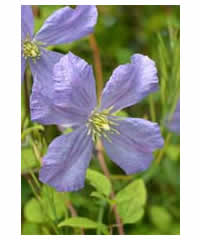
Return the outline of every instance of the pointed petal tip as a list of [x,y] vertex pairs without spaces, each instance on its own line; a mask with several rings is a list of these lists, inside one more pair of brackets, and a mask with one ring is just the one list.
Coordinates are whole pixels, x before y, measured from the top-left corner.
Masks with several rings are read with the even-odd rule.
[[43,42],[47,45],[62,44],[72,42],[86,36],[92,32],[97,21],[97,10],[95,6],[79,5],[75,9],[68,7],[61,8],[56,11],[49,17],[47,19],[37,34],[36,33],[35,40]]
[[111,107],[109,106],[113,106],[112,113],[117,111],[135,104],[142,100],[145,97],[159,89],[157,71],[156,67],[155,62],[148,57],[141,54],[134,54],[131,58],[131,63],[126,64],[118,66],[113,72],[112,75],[104,88],[102,96],[101,105],[102,110]]

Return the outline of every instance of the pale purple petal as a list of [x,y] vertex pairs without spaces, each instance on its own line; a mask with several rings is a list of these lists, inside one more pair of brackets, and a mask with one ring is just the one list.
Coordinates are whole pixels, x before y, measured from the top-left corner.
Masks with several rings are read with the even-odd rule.
[[35,37],[35,39],[47,45],[52,45],[57,44],[68,43],[81,38],[93,32],[93,29],[96,23],[97,19],[97,10],[95,6],[88,6],[78,6],[74,9],[67,7],[60,9],[55,12],[47,19],[42,27]]
[[103,91],[102,97],[101,108],[102,110],[113,106],[112,112],[119,110],[137,103],[149,94],[157,90],[158,88],[158,83],[157,70],[155,64],[151,59],[146,56],[140,54],[136,54],[131,57],[131,63],[129,64],[121,65],[115,69],[110,79],[107,83]]
[[169,129],[173,132],[178,133],[180,133],[180,100],[179,100],[176,106],[176,108],[171,119],[168,119],[168,123],[167,125]]
[[24,57],[22,55],[21,58],[21,82],[23,82],[24,78],[25,71],[26,65],[26,61]]
[[40,47],[41,57],[34,62],[30,59],[29,60],[30,65],[34,80],[37,75],[37,79],[41,82],[40,83],[43,88],[42,91],[44,95],[52,96],[53,91],[53,87],[52,87],[54,83],[53,74],[53,69],[56,63],[58,63],[61,58],[61,57],[65,56],[63,54],[52,51],[49,51],[43,48],[41,48]]
[[41,58],[35,62],[30,61],[30,64],[33,75],[34,81],[30,103],[31,115],[31,119],[42,124],[48,125],[54,124],[58,125],[63,124],[67,124],[71,126],[78,125],[85,122],[88,117],[88,115],[72,106],[68,102],[69,106],[63,106],[56,104],[55,105],[54,86],[55,82],[53,74],[53,70],[54,66],[60,59],[63,55],[55,52],[49,51],[42,49]]
[[111,141],[110,143],[105,139],[103,139],[103,144],[108,155],[108,156],[128,174],[130,174],[138,172],[143,171],[148,168],[153,159],[152,152],[156,149],[162,147],[164,142],[162,137],[160,133],[160,129],[157,123],[153,123],[143,119],[131,118],[126,118],[123,120],[118,120],[119,125],[114,128],[120,133],[118,134],[109,134]]
[[27,35],[32,38],[34,31],[34,19],[31,6],[27,5],[21,5],[21,37],[23,41],[25,39]]
[[67,135],[62,135],[56,138],[50,145],[47,153],[43,159],[43,165],[39,177],[41,182],[48,184],[53,187],[58,191],[64,192],[67,191],[76,191],[84,187],[85,174],[92,156],[93,143],[92,142],[91,137],[87,135],[87,131],[86,127],[82,127]]
[[85,113],[88,117],[91,112],[96,106],[96,93],[95,82],[92,68],[87,62],[71,53],[69,53],[60,59],[59,63],[56,64],[54,68],[55,86],[54,84],[55,93],[54,102],[58,105],[66,109],[71,106],[79,111]]

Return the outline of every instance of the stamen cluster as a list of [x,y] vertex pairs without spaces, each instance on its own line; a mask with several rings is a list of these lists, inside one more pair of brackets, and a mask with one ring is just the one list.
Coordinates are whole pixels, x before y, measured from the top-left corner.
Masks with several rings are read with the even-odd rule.
[[114,128],[114,126],[117,126],[118,124],[116,121],[111,118],[111,116],[110,112],[111,108],[110,108],[98,113],[97,109],[93,111],[86,125],[88,128],[88,135],[90,135],[91,134],[93,141],[96,142],[97,138],[102,136],[108,140],[110,143],[111,141],[111,139],[109,137],[108,133],[111,134],[120,134],[119,131]]
[[30,58],[35,62],[36,60],[40,58],[41,55],[40,50],[37,44],[36,43],[36,42],[31,41],[30,37],[28,35],[25,40],[23,42],[23,55],[25,59]]

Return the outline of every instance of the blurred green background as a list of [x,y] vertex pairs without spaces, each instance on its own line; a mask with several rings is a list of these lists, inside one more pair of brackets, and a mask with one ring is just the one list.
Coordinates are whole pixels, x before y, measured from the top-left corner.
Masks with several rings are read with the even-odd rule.
[[[105,156],[110,171],[115,192],[119,191],[132,182],[139,178],[143,180],[147,197],[144,207],[144,213],[135,222],[124,225],[125,233],[138,235],[179,234],[180,222],[180,191],[179,184],[180,176],[179,172],[180,166],[180,136],[170,132],[165,126],[165,120],[168,114],[173,113],[179,96],[180,84],[179,72],[180,62],[180,10],[179,6],[155,6],[98,6],[98,20],[95,30],[95,35],[100,51],[103,70],[104,83],[108,80],[117,65],[129,62],[132,54],[139,53],[147,55],[156,62],[160,83],[160,90],[146,98],[138,104],[126,109],[121,114],[133,117],[145,118],[159,123],[165,140],[165,147],[155,153],[155,159],[150,168],[143,173],[127,176]],[[75,193],[57,193],[52,189],[41,184],[37,185],[38,172],[40,164],[38,160],[45,154],[48,144],[57,136],[61,134],[57,126],[41,126],[30,122],[26,109],[27,105],[27,99],[24,89],[28,88],[29,94],[31,90],[31,83],[27,86],[22,85],[22,200],[22,235],[59,234],[81,234],[80,228],[57,227],[58,223],[72,215],[66,202],[71,202],[76,210],[78,215],[96,221],[100,221],[110,227],[114,222],[109,205],[90,195],[93,189],[87,181],[84,189]],[[91,48],[87,37],[69,44],[50,47],[51,50],[67,53],[69,50],[93,65],[93,57]],[[33,6],[35,17],[35,31],[39,30],[45,19],[57,9],[63,6]],[[90,168],[101,172],[98,162],[94,155]],[[98,229],[85,230],[85,234],[100,234]],[[112,233],[117,234],[116,227],[112,227]],[[44,204],[45,209],[42,208],[40,203]]]

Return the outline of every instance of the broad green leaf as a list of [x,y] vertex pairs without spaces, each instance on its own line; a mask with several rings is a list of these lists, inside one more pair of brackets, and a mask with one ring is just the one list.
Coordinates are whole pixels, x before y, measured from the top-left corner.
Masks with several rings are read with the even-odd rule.
[[100,173],[94,170],[88,169],[87,171],[86,178],[93,187],[96,188],[97,191],[105,195],[105,196],[109,196],[109,195],[111,191],[111,184],[109,180],[108,181],[107,177]]
[[144,213],[144,208],[142,207],[136,209],[136,207],[130,203],[128,204],[130,205],[129,207],[127,202],[125,203],[119,207],[118,206],[118,211],[123,221],[123,223],[129,224],[137,222],[143,217]]
[[137,204],[141,206],[145,204],[146,200],[146,190],[144,182],[142,179],[138,179],[129,184],[123,189],[119,192],[117,194],[115,199],[118,203],[121,202],[132,200],[134,200]]
[[118,193],[117,194],[115,200],[117,205],[117,209],[123,221],[123,223],[134,223],[138,221],[143,217],[144,213],[144,208],[143,208],[146,202],[146,191],[145,186],[143,180],[139,179],[131,183],[123,189]]
[[32,199],[28,201],[24,208],[24,212],[25,220],[26,218],[29,222],[38,223],[43,223],[45,221],[45,217],[44,217],[39,201],[34,198],[32,198]]
[[[65,220],[59,224],[58,223],[58,227],[62,227],[65,226],[81,228],[88,229],[97,229],[99,227],[99,223],[96,222],[87,218],[83,217],[72,217],[74,218],[69,218]],[[106,234],[108,233],[107,228],[104,224],[100,224],[100,228],[103,233]]]
[[150,209],[149,213],[150,217],[151,220],[154,225],[163,232],[165,232],[171,228],[172,221],[172,217],[168,211],[164,207],[156,206],[152,206]]

